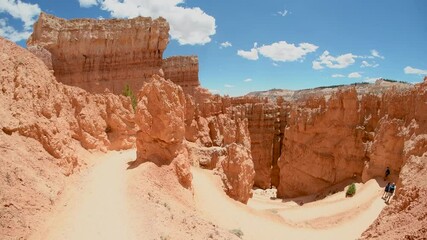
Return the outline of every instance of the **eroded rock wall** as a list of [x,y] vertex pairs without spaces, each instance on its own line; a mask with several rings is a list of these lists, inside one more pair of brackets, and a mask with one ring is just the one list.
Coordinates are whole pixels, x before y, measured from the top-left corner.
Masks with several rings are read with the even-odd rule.
[[129,98],[115,95],[111,93],[92,95],[79,88],[64,85],[58,82],[43,62],[28,51],[0,37],[0,186],[0,239],[28,239],[30,233],[44,223],[43,215],[49,213],[62,192],[66,179],[65,175],[70,175],[80,168],[83,162],[79,159],[80,153],[85,152],[83,148],[99,150],[114,150],[132,148],[135,143],[135,128],[133,110]]
[[421,94],[424,85],[419,85],[408,89],[391,88],[382,94],[376,94],[358,95],[355,89],[340,91],[332,95],[329,101],[321,97],[312,98],[292,106],[284,135],[283,152],[279,161],[280,173],[280,183],[277,194],[282,197],[292,197],[316,193],[321,191],[327,187],[340,182],[346,179],[353,178],[365,181],[374,177],[382,177],[387,166],[392,170],[392,179],[397,180],[400,171],[405,162],[404,153],[405,142],[414,135],[426,132],[425,122],[426,114],[426,101],[425,96]]
[[156,75],[154,75],[149,81],[144,84],[138,95],[138,103],[135,117],[136,122],[139,127],[137,134],[137,158],[135,164],[140,164],[148,161],[153,162],[158,166],[167,165],[173,166],[179,181],[184,188],[191,188],[191,182],[192,178],[188,156],[188,153],[184,145],[185,132],[184,117],[186,101],[185,95],[182,89],[177,85]]
[[57,80],[68,85],[77,86],[91,92],[102,93],[107,88],[115,94],[120,94],[127,84],[136,92],[142,86],[143,82],[154,74],[158,74],[162,66],[162,55],[168,43],[169,24],[162,18],[155,19],[140,17],[126,20],[112,19],[103,20],[85,19],[66,20],[42,13],[34,26],[34,31],[26,43],[29,49],[43,60],[47,66],[51,66]]
[[17,134],[35,139],[42,144],[45,150],[56,159],[66,174],[70,174],[78,164],[75,152],[76,144],[88,149],[97,149],[102,150],[131,148],[135,141],[135,127],[132,107],[128,98],[109,93],[92,95],[81,89],[64,85],[56,82],[55,78],[41,61],[29,52],[4,39],[0,39],[1,59],[2,64],[0,74],[2,80],[0,84],[1,91],[0,100],[2,108],[0,112],[1,119],[0,128],[7,135]]
[[182,88],[186,94],[194,94],[195,89],[201,85],[198,78],[198,73],[199,69],[198,60],[197,56],[173,56],[175,57],[170,57],[163,60],[162,67],[164,74],[165,79],[168,79],[182,87]]

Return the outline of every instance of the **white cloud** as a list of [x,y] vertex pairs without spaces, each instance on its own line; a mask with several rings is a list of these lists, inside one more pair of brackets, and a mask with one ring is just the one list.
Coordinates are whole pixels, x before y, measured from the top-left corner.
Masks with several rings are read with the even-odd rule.
[[305,55],[309,53],[313,52],[317,50],[318,46],[308,43],[301,43],[296,46],[293,44],[289,44],[285,41],[281,41],[268,45],[264,45],[260,47],[257,47],[257,43],[255,43],[253,48],[250,51],[238,50],[237,54],[247,59],[251,60],[255,60],[259,59],[258,54],[259,53],[265,57],[272,59],[274,61],[283,61],[281,62],[291,61],[302,60]]
[[273,62],[272,65],[276,67],[280,66],[275,62]]
[[362,77],[360,73],[358,72],[353,72],[349,74],[348,77],[349,78],[361,78]]
[[215,18],[205,13],[204,11],[197,7],[191,8],[186,8],[181,5],[185,3],[184,0],[98,0],[97,2],[103,10],[110,12],[112,17],[123,18],[130,18],[140,16],[149,16],[153,18],[156,18],[161,16],[167,19],[170,25],[170,36],[184,46],[184,44],[194,45],[198,44],[203,45],[211,41],[211,36],[215,34],[216,32]]
[[288,10],[284,9],[283,11],[279,11],[277,12],[280,16],[284,17],[288,14]]
[[228,41],[224,42],[220,44],[220,48],[225,48],[230,47],[233,45],[229,42]]
[[345,77],[345,75],[339,74],[333,74],[332,77],[335,78],[341,78]]
[[229,88],[234,88],[235,86],[234,85],[226,84],[225,83],[224,87]]
[[12,41],[16,42],[27,39],[31,35],[31,31],[18,31],[12,27],[7,25],[7,23],[6,19],[0,19],[0,36],[2,36]]
[[313,66],[312,67],[317,70],[319,69],[323,69],[325,67],[339,69],[345,68],[351,65],[355,62],[355,58],[357,58],[357,56],[352,54],[353,53],[349,53],[335,57],[331,55],[328,51],[324,51],[322,55],[316,60],[312,62]]
[[13,41],[20,41],[28,38],[32,32],[32,26],[36,20],[37,16],[40,14],[41,10],[37,4],[31,4],[23,2],[19,0],[0,0],[0,13],[7,13],[15,19],[20,19],[23,23],[22,30],[18,30],[8,24],[7,19],[0,19],[0,35]]
[[379,58],[384,59],[384,56],[381,56],[377,50],[373,49],[372,51],[371,49],[371,54],[374,58],[375,57]]
[[379,66],[380,65],[374,62],[373,63],[369,63],[366,61],[362,61],[362,63],[360,67],[362,68],[367,67],[371,67],[375,68]]
[[302,58],[307,54],[313,52],[317,50],[318,46],[308,43],[301,43],[297,46],[294,44],[289,44],[285,41],[281,41],[268,45],[264,45],[258,48],[260,54],[273,60],[274,61],[280,61],[284,62],[289,61],[294,61],[298,60]]
[[214,94],[218,94],[221,92],[219,90],[215,89],[209,89],[210,92]]
[[87,8],[88,8],[92,6],[94,6],[98,4],[97,1],[98,0],[79,0],[80,7]]
[[247,82],[252,82],[254,80],[250,78],[248,78],[242,81]]
[[258,55],[257,43],[254,43],[254,47],[249,51],[239,50],[237,51],[237,55],[238,55],[246,59],[251,60],[257,60],[259,58]]
[[427,75],[427,70],[418,69],[408,66],[404,68],[404,73],[407,74],[414,74],[423,75]]

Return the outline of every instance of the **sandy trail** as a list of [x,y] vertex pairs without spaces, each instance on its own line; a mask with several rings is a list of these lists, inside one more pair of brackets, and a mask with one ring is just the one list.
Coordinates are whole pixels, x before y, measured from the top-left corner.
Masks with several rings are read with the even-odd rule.
[[[223,192],[220,179],[209,171],[192,167],[194,196],[197,211],[197,215],[225,229],[241,229],[244,234],[243,239],[334,239],[338,236],[342,239],[357,239],[360,235],[374,220],[385,205],[381,198],[382,190],[375,180],[357,186],[358,191],[355,197],[346,199],[343,193],[332,195],[320,201],[305,204],[300,206],[293,202],[284,202],[280,199],[274,200],[257,196],[250,200],[247,206],[231,199]],[[145,216],[159,217],[158,221],[170,221],[170,212],[162,208],[167,214],[165,215],[152,204],[152,209],[136,212],[131,205],[136,203],[144,206],[148,204],[149,198],[137,198],[135,194],[127,190],[135,177],[127,168],[127,163],[135,158],[135,149],[121,152],[110,152],[89,160],[94,163],[75,184],[69,186],[45,226],[29,239],[136,239],[149,235],[156,236],[152,229],[151,220],[147,220]],[[171,194],[167,199],[160,199],[160,203],[167,200],[172,207],[174,199]],[[134,224],[143,221],[149,222],[140,226]],[[144,184],[145,188],[150,186]]]
[[68,189],[61,201],[55,214],[41,231],[35,234],[31,239],[95,239],[136,239],[132,228],[131,221],[133,214],[128,208],[128,197],[126,193],[127,179],[127,162],[132,159],[135,159],[135,150],[119,152],[110,152],[96,159],[91,159],[96,162],[93,167],[83,177],[75,187],[75,189]]
[[322,200],[300,206],[293,202],[283,202],[279,199],[273,201],[266,198],[255,198],[250,200],[247,206],[232,200],[225,195],[221,188],[220,180],[209,171],[193,168],[193,181],[197,206],[210,220],[227,229],[241,229],[244,234],[244,239],[281,239],[285,238],[294,239],[336,239],[337,235],[341,239],[357,239],[360,235],[377,217],[385,205],[384,201],[381,199],[382,189],[375,180],[371,180],[364,184],[357,184],[358,193],[352,198],[346,198],[343,192],[337,193]]

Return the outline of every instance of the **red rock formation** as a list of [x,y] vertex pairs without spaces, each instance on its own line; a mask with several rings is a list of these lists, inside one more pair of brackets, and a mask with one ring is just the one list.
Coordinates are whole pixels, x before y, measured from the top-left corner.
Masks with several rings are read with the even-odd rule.
[[30,232],[42,224],[41,215],[49,212],[60,194],[64,185],[65,176],[75,172],[81,163],[77,153],[82,151],[82,147],[101,150],[131,148],[135,143],[133,110],[128,98],[109,93],[92,95],[83,90],[58,83],[42,61],[26,50],[0,37],[0,120],[0,198],[2,202],[0,212],[0,238],[13,239],[19,238],[27,239]]
[[78,163],[74,152],[77,139],[84,148],[105,150],[110,149],[124,149],[132,147],[134,143],[134,133],[133,112],[128,98],[111,94],[91,95],[80,89],[59,84],[41,61],[28,52],[5,40],[0,39],[1,57],[2,65],[0,75],[2,80],[0,84],[2,93],[0,97],[1,105],[5,106],[0,113],[2,119],[0,126],[3,132],[9,135],[15,133],[35,139],[41,143],[46,151],[58,160],[58,164],[62,166],[67,174],[71,173]]
[[[401,95],[401,101],[411,101],[413,105],[404,105],[408,107],[404,110],[411,113],[405,116],[403,121],[395,121],[391,124],[399,124],[397,136],[395,135],[387,145],[382,141],[384,153],[390,156],[391,153],[404,150],[392,158],[402,162],[397,185],[397,192],[390,205],[385,208],[381,213],[379,217],[362,235],[362,239],[370,239],[374,238],[389,239],[424,239],[427,234],[427,216],[426,212],[427,206],[427,123],[427,85],[425,81],[424,83],[418,85],[415,90],[411,92],[409,96]],[[391,144],[396,145],[398,149],[392,149],[388,147]],[[400,105],[398,101],[389,105]],[[403,138],[403,146],[400,145]]]
[[[67,20],[42,13],[34,26],[34,32],[28,40],[27,45],[36,54],[49,66],[51,65],[57,80],[66,84],[80,87],[91,92],[102,93],[107,88],[114,93],[118,94],[122,92],[127,83],[135,92],[142,86],[143,82],[154,74],[158,74],[162,66],[162,55],[167,45],[169,26],[165,19],[161,18],[155,19],[140,17],[127,20],[110,19],[106,20],[85,19]],[[51,59],[45,54],[46,50],[51,53]]]
[[163,72],[164,70],[165,79],[169,79],[176,84],[182,87],[182,88],[186,94],[194,94],[195,88],[200,86],[198,75],[199,68],[198,64],[198,60],[197,56],[173,56],[175,57],[170,57],[163,60],[162,66]]
[[138,103],[136,111],[136,122],[139,127],[137,134],[137,156],[136,163],[138,164],[149,161],[155,163],[160,166],[173,164],[179,180],[182,185],[187,188],[191,188],[191,181],[192,177],[188,158],[188,154],[183,143],[185,135],[184,115],[186,102],[184,92],[179,86],[156,75],[145,84],[138,94]]

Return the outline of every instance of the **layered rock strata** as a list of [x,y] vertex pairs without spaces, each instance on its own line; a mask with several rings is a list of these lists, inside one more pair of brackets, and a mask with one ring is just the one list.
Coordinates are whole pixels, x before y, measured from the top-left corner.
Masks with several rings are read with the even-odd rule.
[[162,55],[168,43],[168,36],[169,26],[165,19],[161,18],[155,19],[140,17],[126,20],[110,19],[105,20],[85,19],[65,20],[41,12],[39,19],[34,25],[34,31],[26,43],[29,49],[43,60],[47,66],[51,67],[57,80],[68,85],[78,86],[90,92],[101,93],[107,88],[115,94],[121,93],[126,84],[136,91],[142,86],[143,82],[154,74],[159,74],[162,64]]
[[194,94],[195,89],[200,86],[198,76],[198,72],[199,68],[197,56],[173,56],[175,57],[170,57],[163,60],[162,67],[164,74],[165,79],[169,79],[176,84],[182,87],[182,88],[186,94]]
[[[392,174],[392,178],[396,180],[405,161],[404,150],[406,142],[417,135],[427,133],[426,118],[427,120],[425,86],[421,84],[410,89],[401,90],[393,88],[379,95],[370,94],[358,96],[356,89],[336,92],[328,101],[322,97],[311,98],[306,101],[294,104],[291,108],[286,129],[284,135],[283,152],[279,161],[281,177],[277,195],[284,197],[292,197],[316,193],[321,191],[327,187],[352,177],[364,181],[376,177],[383,176],[386,166],[390,167]],[[407,107],[402,108],[402,104]]]

